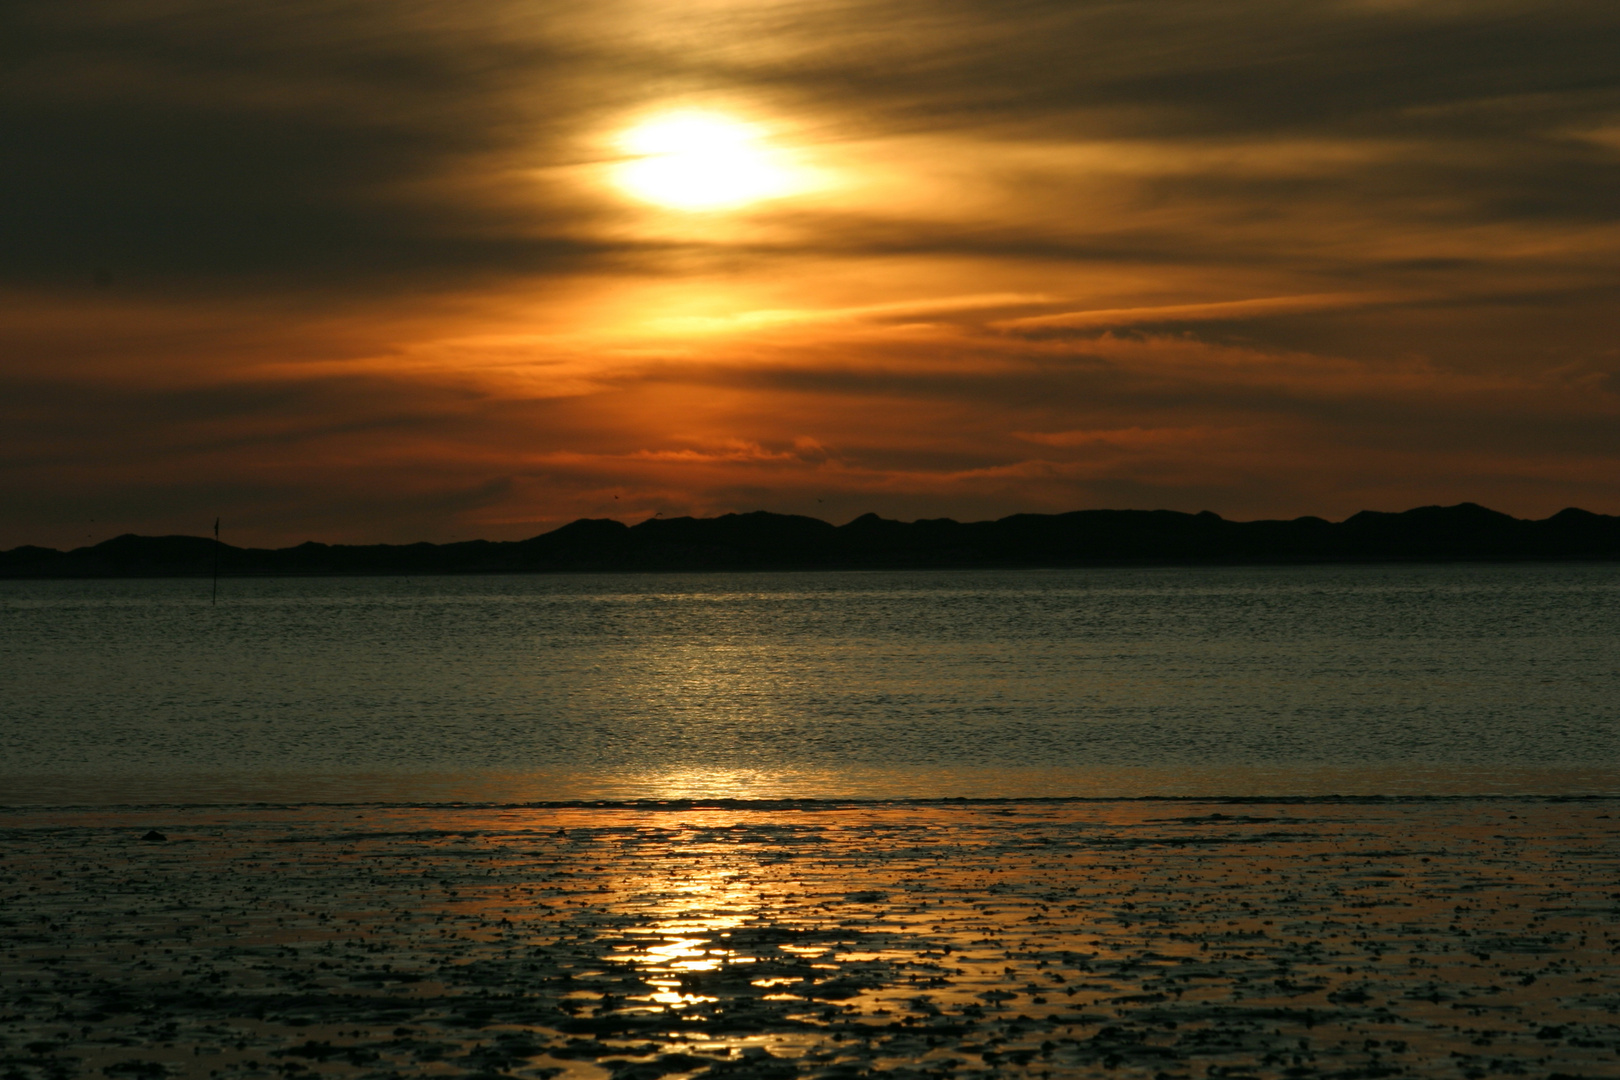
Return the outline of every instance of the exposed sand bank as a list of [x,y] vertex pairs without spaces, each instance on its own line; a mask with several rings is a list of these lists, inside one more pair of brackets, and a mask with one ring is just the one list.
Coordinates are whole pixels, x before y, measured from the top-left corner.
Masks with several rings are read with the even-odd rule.
[[890,804],[650,809],[329,808],[0,812],[0,1077],[47,1080],[91,1073],[117,1078],[486,1076],[743,1077],[982,1074],[1311,1077],[1620,1076],[1620,802],[1507,799],[1391,802]]

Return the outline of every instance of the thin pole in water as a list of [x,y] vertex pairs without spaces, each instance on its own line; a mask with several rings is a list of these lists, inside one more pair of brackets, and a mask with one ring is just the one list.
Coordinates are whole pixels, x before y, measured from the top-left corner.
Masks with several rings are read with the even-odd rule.
[[212,588],[211,605],[217,605],[218,570],[220,541],[219,537],[220,529],[220,519],[216,517],[214,528],[215,547],[213,553]]

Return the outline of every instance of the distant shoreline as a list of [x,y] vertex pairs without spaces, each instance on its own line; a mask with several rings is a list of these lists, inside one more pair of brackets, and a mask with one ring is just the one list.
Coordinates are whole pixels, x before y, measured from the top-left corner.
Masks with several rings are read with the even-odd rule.
[[69,552],[28,545],[0,553],[0,579],[207,577],[216,572],[222,577],[270,577],[599,572],[874,570],[1405,563],[1620,561],[1620,518],[1571,508],[1543,520],[1518,519],[1471,503],[1390,513],[1364,511],[1338,523],[1315,517],[1235,523],[1210,512],[1091,510],[1059,514],[1019,514],[993,521],[965,523],[942,519],[901,522],[868,514],[841,526],[802,516],[757,512],[709,518],[653,518],[632,526],[610,519],[582,519],[528,540],[364,545],[303,544],[283,549],[240,548],[204,537],[127,535]]

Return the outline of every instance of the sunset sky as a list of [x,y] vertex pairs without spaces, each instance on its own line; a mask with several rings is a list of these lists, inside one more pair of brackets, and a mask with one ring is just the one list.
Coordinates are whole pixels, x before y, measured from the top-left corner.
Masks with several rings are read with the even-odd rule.
[[235,544],[525,538],[581,516],[622,518],[764,509],[845,521],[859,514],[970,519],[1096,507],[1206,509],[1240,519],[1475,501],[1526,517],[1574,506],[1620,514],[1620,10],[1612,0],[865,0],[787,3],[735,0],[8,0],[0,29],[0,545],[78,546],[125,532],[206,534],[217,515]]

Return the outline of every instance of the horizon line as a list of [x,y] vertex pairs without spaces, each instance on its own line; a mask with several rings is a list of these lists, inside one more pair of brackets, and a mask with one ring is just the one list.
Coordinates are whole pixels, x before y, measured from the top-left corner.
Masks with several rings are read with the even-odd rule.
[[1570,514],[1614,521],[1617,517],[1570,505],[1544,518],[1520,518],[1469,500],[1449,505],[1427,504],[1398,511],[1362,509],[1338,521],[1311,513],[1288,518],[1230,519],[1208,509],[1194,512],[1176,510],[1097,507],[1055,512],[1021,511],[999,517],[967,521],[949,517],[904,519],[886,518],[870,510],[839,525],[810,515],[766,510],[732,511],[703,518],[688,514],[664,517],[660,511],[633,523],[610,517],[581,517],[536,534],[513,540],[492,540],[480,537],[466,540],[426,541],[329,542],[309,539],[279,548],[239,547],[219,539],[217,524],[214,536],[173,533],[163,534],[121,533],[92,544],[63,549],[28,543],[0,551],[2,555],[30,549],[68,554],[91,550],[124,539],[177,539],[198,540],[241,551],[254,550],[285,551],[308,545],[331,547],[413,547],[423,545],[442,547],[464,544],[518,544],[530,542],[582,524],[608,523],[632,530],[658,523],[721,521],[728,518],[771,517],[815,522],[833,529],[845,529],[865,520],[909,526],[937,523],[965,526],[995,524],[1018,518],[1058,518],[1081,514],[1140,514],[1212,519],[1234,525],[1319,521],[1328,525],[1343,525],[1359,517],[1398,517],[1428,511],[1479,511],[1494,518],[1523,523],[1544,523]]

